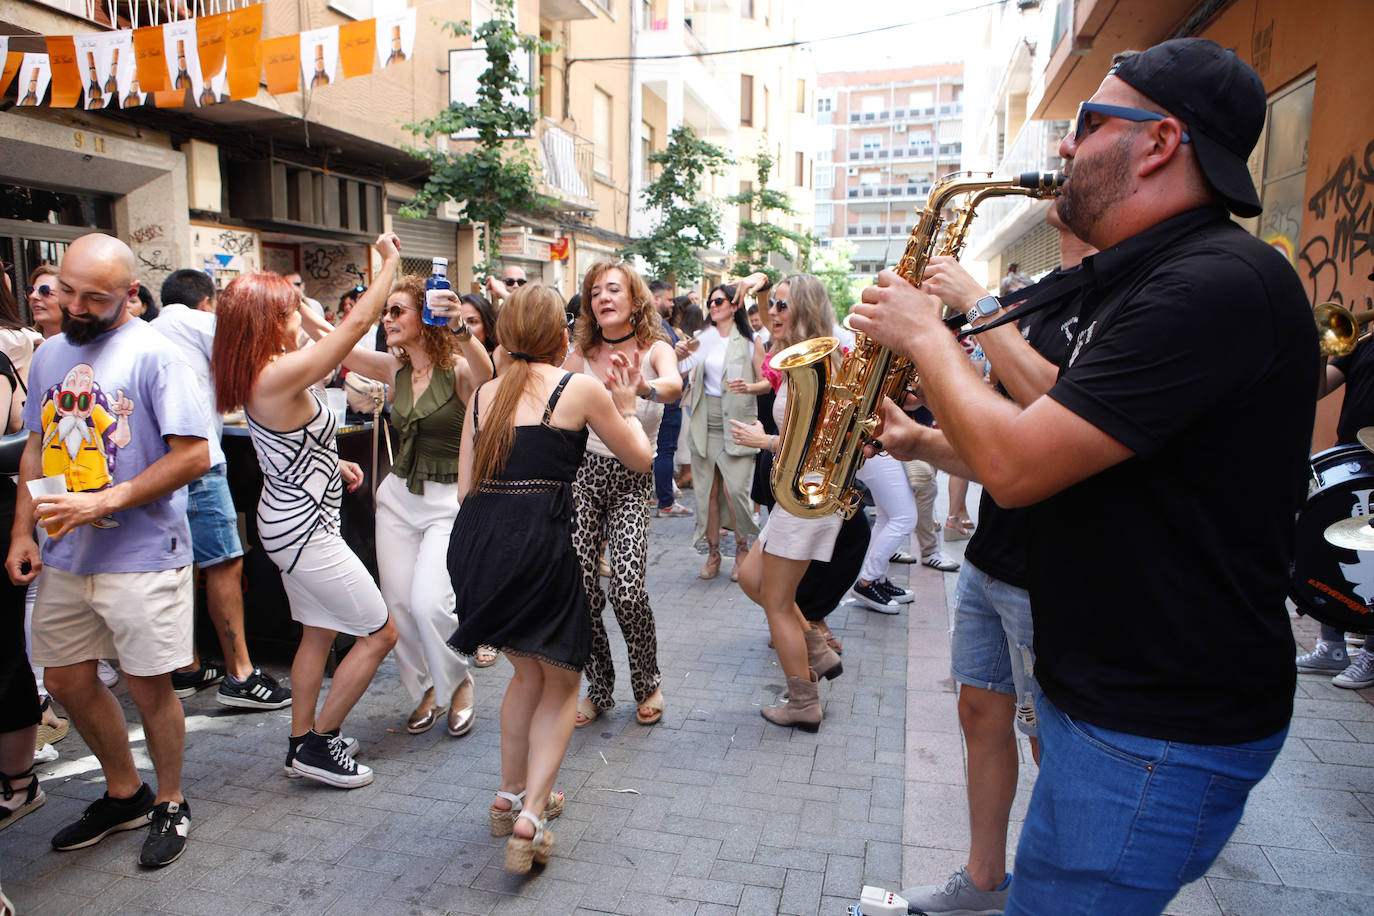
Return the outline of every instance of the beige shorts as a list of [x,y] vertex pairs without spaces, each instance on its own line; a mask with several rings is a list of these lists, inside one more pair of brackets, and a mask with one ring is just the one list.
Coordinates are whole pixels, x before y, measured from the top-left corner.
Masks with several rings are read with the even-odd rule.
[[124,672],[136,676],[156,676],[192,664],[194,597],[191,566],[166,571],[78,575],[47,565],[39,575],[32,621],[31,660],[35,666],[60,667],[102,658],[117,658]]

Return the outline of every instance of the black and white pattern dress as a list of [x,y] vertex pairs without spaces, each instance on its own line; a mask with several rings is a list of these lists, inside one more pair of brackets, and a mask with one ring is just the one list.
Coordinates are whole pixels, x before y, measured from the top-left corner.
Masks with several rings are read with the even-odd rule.
[[387,608],[371,575],[342,539],[340,520],[343,488],[335,439],[337,429],[332,413],[312,390],[317,411],[303,427],[287,431],[273,430],[245,416],[263,476],[263,488],[257,511],[258,532],[266,552],[282,572],[282,580],[289,599],[293,618],[302,624],[363,637],[381,628],[387,620]]

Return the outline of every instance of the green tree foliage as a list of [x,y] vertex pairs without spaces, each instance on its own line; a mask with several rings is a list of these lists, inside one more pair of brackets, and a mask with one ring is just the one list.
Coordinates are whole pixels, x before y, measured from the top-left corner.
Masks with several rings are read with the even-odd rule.
[[627,258],[638,256],[649,265],[651,273],[676,284],[689,283],[703,274],[697,255],[698,249],[723,245],[719,207],[716,200],[702,194],[702,178],[708,174],[721,174],[732,160],[724,149],[699,138],[689,125],[681,125],[672,131],[666,148],[649,156],[649,162],[659,168],[658,177],[644,187],[645,211],[658,211],[660,218],[651,232],[622,249],[620,255]]
[[741,277],[755,271],[764,272],[774,283],[781,279],[781,272],[769,264],[769,254],[776,251],[803,271],[808,268],[810,252],[816,241],[812,233],[790,230],[781,225],[786,219],[797,215],[787,194],[767,187],[775,161],[765,147],[753,159],[757,167],[757,188],[726,198],[729,203],[748,207],[751,218],[740,221],[740,234],[734,249],[737,260],[731,271]]
[[521,78],[514,62],[518,55],[550,52],[554,46],[536,37],[517,33],[513,21],[513,0],[496,0],[494,17],[473,31],[469,22],[447,23],[444,29],[456,36],[471,34],[476,42],[484,43],[488,66],[479,79],[477,104],[454,103],[436,116],[404,127],[411,133],[431,141],[435,136],[475,130],[477,137],[470,147],[454,152],[437,149],[432,145],[407,150],[429,166],[429,177],[419,193],[401,209],[405,216],[423,216],[447,201],[458,201],[460,217],[478,227],[484,262],[475,266],[475,276],[487,275],[498,255],[501,232],[511,209],[537,213],[548,209],[553,202],[537,192],[539,173],[535,150],[522,139],[531,136],[538,121],[527,100],[539,89]]
[[811,271],[822,281],[829,293],[838,315],[843,318],[858,301],[859,291],[865,283],[862,279],[853,277],[852,257],[855,250],[854,243],[842,239],[832,247],[817,249],[811,263]]

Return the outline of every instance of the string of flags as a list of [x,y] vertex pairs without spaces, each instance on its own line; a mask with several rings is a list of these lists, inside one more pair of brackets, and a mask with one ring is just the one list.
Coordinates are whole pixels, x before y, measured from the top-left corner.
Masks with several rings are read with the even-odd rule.
[[300,90],[301,82],[310,90],[407,61],[414,55],[417,9],[394,6],[374,18],[263,39],[263,7],[259,4],[216,14],[115,31],[45,38],[47,52],[10,52],[8,37],[0,36],[0,95],[17,79],[18,106],[98,109],[107,107],[128,108],[151,103],[159,107],[203,106],[255,97],[264,75],[269,94],[283,94]]

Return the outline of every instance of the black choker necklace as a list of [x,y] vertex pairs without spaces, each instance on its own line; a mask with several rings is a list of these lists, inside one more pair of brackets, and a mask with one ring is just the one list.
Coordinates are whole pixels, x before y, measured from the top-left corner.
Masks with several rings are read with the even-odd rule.
[[622,337],[614,339],[606,338],[603,335],[603,341],[608,344],[615,345],[629,340],[636,335],[633,329],[631,332]]

